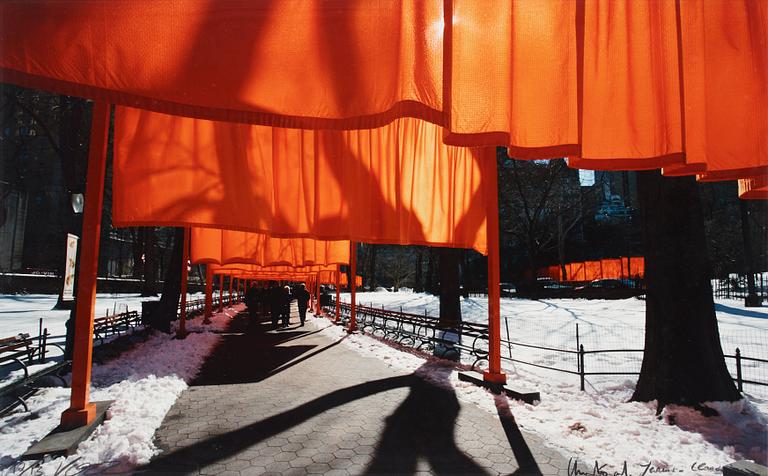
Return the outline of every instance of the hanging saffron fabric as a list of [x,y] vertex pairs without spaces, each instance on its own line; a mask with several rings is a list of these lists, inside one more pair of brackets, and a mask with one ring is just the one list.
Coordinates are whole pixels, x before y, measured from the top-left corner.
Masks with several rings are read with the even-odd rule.
[[294,266],[344,264],[349,263],[350,246],[348,241],[323,241],[306,238],[277,238],[262,234],[220,229],[193,227],[191,231],[191,258],[194,263],[234,264],[240,263],[267,266],[283,265]]
[[490,174],[484,172],[496,155],[481,160],[480,150],[443,145],[441,127],[419,120],[404,117],[378,129],[351,131],[304,131],[191,119],[118,106],[115,119],[115,139],[113,221],[117,226],[160,225],[177,226],[202,226],[267,233],[278,237],[306,237],[321,240],[352,240],[371,243],[412,244],[470,248],[486,254],[486,197],[482,190]]
[[590,281],[598,279],[638,279],[644,277],[644,257],[640,256],[612,258],[591,261],[575,262],[565,264],[566,272],[567,276],[561,280],[561,271],[559,265],[555,265],[544,268],[540,268],[537,272],[537,276],[542,277],[549,277],[558,281]]
[[319,1],[252,2],[248,0],[214,1],[101,2],[97,1],[0,2],[0,71],[3,81],[184,116],[305,129],[359,129],[379,127],[399,117],[416,117],[444,127],[446,143],[467,146],[508,145],[514,158],[570,157],[574,167],[614,170],[662,168],[667,175],[698,174],[703,181],[763,176],[768,172],[768,117],[768,2],[752,0],[605,1],[546,0],[525,2],[460,0]]
[[768,176],[761,176],[753,178],[739,180],[738,183],[739,197],[743,199],[768,199]]
[[336,269],[336,265],[330,266],[261,266],[249,264],[231,264],[227,265],[207,264],[211,267],[212,275],[226,275],[242,279],[257,280],[302,281],[317,275],[318,273],[330,271]]

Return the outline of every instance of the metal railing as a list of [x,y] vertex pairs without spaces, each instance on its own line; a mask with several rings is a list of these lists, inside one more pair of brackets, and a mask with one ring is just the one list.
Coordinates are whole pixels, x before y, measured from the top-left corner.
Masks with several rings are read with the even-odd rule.
[[[717,279],[712,279],[711,282],[713,290],[713,297],[723,299],[744,299],[748,296],[747,275],[732,275],[727,278]],[[754,273],[755,290],[756,294],[764,299],[768,298],[768,283],[764,278],[764,273]]]
[[[356,324],[361,332],[423,351],[430,351],[436,356],[458,360],[463,352],[468,355],[473,369],[480,363],[488,360],[488,326],[484,324],[461,322],[458,326],[440,327],[436,318],[427,314],[415,314],[356,304]],[[571,349],[533,344],[509,339],[501,338],[501,360],[579,376],[580,390],[584,391],[587,376],[637,376],[641,372],[632,370],[600,370],[601,366],[589,357],[596,358],[601,355],[637,354],[636,362],[639,368],[645,349],[631,348],[617,348],[587,349],[581,341],[577,323],[575,338],[575,346]],[[734,355],[724,354],[725,359],[735,359],[736,375],[732,377],[741,393],[745,384],[768,388],[768,382],[759,377],[768,374],[768,360],[744,356],[737,347]],[[543,364],[515,355],[512,347],[520,347],[562,355],[573,356],[574,368]],[[341,302],[341,318],[334,321],[338,324],[345,326],[349,323],[350,304]],[[331,317],[335,317],[335,299],[323,307],[324,312]],[[744,362],[750,362],[755,364],[747,367]]]
[[[186,315],[189,317],[203,312],[205,307],[205,298],[190,300],[186,301]],[[220,302],[218,293],[212,296],[212,308],[214,311],[218,309],[222,300],[225,306],[229,305],[229,292],[224,292]],[[233,292],[232,295],[232,304],[242,301],[241,296]],[[181,304],[178,309],[180,311]]]

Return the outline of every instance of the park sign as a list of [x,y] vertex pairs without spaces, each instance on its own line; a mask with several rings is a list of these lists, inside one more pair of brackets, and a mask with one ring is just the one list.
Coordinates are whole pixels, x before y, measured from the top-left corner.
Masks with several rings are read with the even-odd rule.
[[77,244],[79,239],[78,236],[71,234],[67,234],[66,252],[66,256],[62,297],[62,301],[74,301],[74,292],[75,274],[77,258]]

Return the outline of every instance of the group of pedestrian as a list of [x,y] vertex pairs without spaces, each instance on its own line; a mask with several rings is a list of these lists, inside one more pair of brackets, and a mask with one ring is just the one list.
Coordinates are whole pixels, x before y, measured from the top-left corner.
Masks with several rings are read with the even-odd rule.
[[291,302],[296,299],[300,320],[300,326],[304,326],[306,319],[306,314],[310,298],[310,294],[303,283],[292,290],[290,286],[286,285],[281,287],[277,282],[273,281],[266,287],[251,286],[246,292],[245,302],[252,316],[269,314],[274,329],[289,327]]

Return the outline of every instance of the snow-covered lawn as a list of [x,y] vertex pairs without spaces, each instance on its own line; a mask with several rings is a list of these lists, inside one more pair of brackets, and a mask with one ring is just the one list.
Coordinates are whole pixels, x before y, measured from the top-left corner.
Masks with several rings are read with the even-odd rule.
[[[561,299],[538,300],[503,298],[501,302],[501,339],[511,341],[511,345],[502,342],[502,356],[571,371],[577,371],[577,355],[570,353],[538,350],[515,344],[520,343],[573,351],[578,350],[576,333],[578,325],[579,342],[588,351],[607,349],[635,349],[641,351],[644,347],[645,301],[640,299],[609,300]],[[768,307],[756,308],[744,308],[743,301],[716,299],[716,309],[723,351],[727,355],[734,355],[737,346],[745,357],[768,359]],[[357,302],[366,306],[379,307],[422,315],[437,316],[439,312],[439,298],[428,294],[399,292],[357,293]],[[585,371],[639,372],[643,352],[622,352],[585,355]],[[468,298],[461,300],[462,316],[465,321],[488,324],[487,298]],[[744,360],[742,364],[745,380],[768,381],[768,365]],[[578,385],[578,376],[544,370],[536,370],[532,367],[506,362],[508,369],[523,368],[528,372],[537,372],[544,377],[556,376],[560,380]],[[631,376],[587,376],[587,383],[595,389],[612,386]],[[768,387],[746,385],[745,391],[768,399]],[[735,376],[735,359],[727,359],[728,366]],[[342,301],[349,302],[349,294],[342,294]]]
[[149,339],[104,365],[93,365],[91,401],[115,400],[108,412],[108,420],[95,431],[91,437],[80,445],[76,454],[66,458],[62,457],[43,462],[20,462],[16,459],[33,444],[57,426],[62,411],[68,407],[70,390],[66,388],[44,388],[27,401],[31,412],[14,412],[0,420],[0,474],[78,474],[88,468],[92,474],[129,470],[132,466],[148,462],[156,450],[152,442],[153,434],[176,399],[195,375],[221,337],[212,331],[224,329],[232,316],[241,309],[241,305],[214,315],[212,325],[203,325],[200,317],[188,322],[187,328],[191,333],[183,340],[174,339],[172,335],[153,333]]
[[[680,469],[682,474],[717,474],[707,469],[691,470],[693,463],[712,469],[739,459],[751,459],[763,464],[768,463],[768,400],[754,392],[745,400],[734,403],[712,403],[721,416],[707,419],[688,409],[670,406],[657,418],[654,403],[629,403],[636,377],[589,377],[586,392],[579,391],[577,376],[505,362],[505,369],[512,387],[522,391],[540,391],[543,400],[534,406],[496,396],[459,380],[450,365],[410,349],[393,346],[363,334],[352,334],[342,341],[361,354],[373,356],[397,368],[420,373],[437,384],[454,386],[459,397],[495,414],[508,405],[519,427],[538,434],[563,454],[591,464],[597,459],[612,475],[626,460],[630,474],[643,474],[644,466],[650,463],[654,469]],[[199,317],[187,327],[196,332],[183,341],[159,334],[107,364],[94,367],[92,400],[116,399],[110,411],[110,419],[71,457],[52,460],[26,474],[52,474],[69,464],[81,468],[94,464],[119,466],[112,470],[127,469],[148,460],[155,452],[151,436],[175,400],[218,341],[218,335],[201,325]],[[635,299],[615,301],[503,299],[501,309],[513,341],[571,349],[575,348],[575,325],[579,324],[580,341],[587,349],[643,347],[644,301]],[[0,420],[0,469],[0,473],[19,473],[25,466],[14,466],[18,455],[56,426],[61,412],[68,406],[69,389],[50,388],[29,400],[31,413],[16,412]],[[768,330],[768,309],[745,309],[738,301],[717,301],[721,336],[726,353],[732,353],[737,344],[745,354],[765,358]],[[358,302],[421,314],[438,315],[438,298],[419,293],[360,293]],[[27,307],[8,297],[0,298],[0,315],[21,319],[22,310],[50,311],[56,297],[48,297],[45,305],[28,296],[21,296]],[[513,345],[511,355],[524,360],[576,367],[573,361]],[[465,320],[487,322],[487,300],[475,298],[461,301]],[[335,340],[347,334],[324,319],[309,319],[310,324]],[[214,327],[223,328],[235,310],[228,310],[214,318]],[[636,365],[639,354],[619,358],[622,365]],[[611,362],[587,362],[586,366],[615,365]],[[19,331],[2,326],[3,334],[11,335]],[[34,329],[39,313],[29,312]],[[115,296],[123,302],[140,298]],[[105,308],[110,304],[102,298],[99,305]],[[502,335],[506,337],[506,325],[502,321]],[[433,360],[431,365],[424,366],[425,360]]]
[[[58,300],[58,295],[42,294],[30,294],[22,295],[0,294],[0,338],[13,336],[22,333],[27,333],[34,337],[39,334],[39,320],[43,319],[42,327],[48,329],[49,335],[54,336],[52,342],[62,342],[66,331],[66,322],[70,314],[70,310],[52,310]],[[123,312],[127,309],[141,312],[141,301],[158,300],[160,297],[142,297],[138,294],[117,294],[97,293],[95,312],[96,317]],[[188,294],[188,301],[203,298],[203,293]]]
[[[655,468],[678,468],[692,475],[691,464],[697,462],[716,467],[740,459],[751,459],[765,465],[768,461],[768,401],[765,397],[766,387],[752,387],[747,399],[734,403],[712,403],[722,416],[707,419],[686,408],[668,406],[657,419],[655,403],[629,402],[637,378],[633,376],[589,377],[586,392],[579,391],[578,376],[503,361],[511,387],[523,391],[540,391],[543,401],[534,407],[517,401],[508,403],[519,425],[544,436],[551,445],[560,449],[567,455],[608,464],[612,471],[621,471],[621,463],[628,461],[630,472],[640,474],[642,468],[630,466],[652,462]],[[589,349],[622,348],[643,348],[644,301],[636,299],[614,301],[558,299],[537,301],[518,299],[502,299],[502,319],[506,318],[512,340],[532,344],[571,349],[575,349],[575,324],[579,324],[580,341]],[[745,309],[740,301],[717,300],[717,314],[725,353],[732,353],[738,345],[744,354],[764,358],[768,344],[768,308]],[[358,294],[357,302],[420,314],[438,315],[439,303],[436,297],[423,294],[377,292]],[[363,353],[372,354],[398,368],[415,370],[423,365],[424,357],[406,349],[397,350],[365,335],[354,335],[344,341]],[[485,392],[458,380],[454,372],[450,382],[463,398],[474,402],[495,414],[497,401]],[[512,355],[520,359],[548,365],[570,363],[575,371],[575,362],[519,346],[512,346]],[[462,316],[469,321],[487,323],[487,300],[483,298],[462,299]],[[627,354],[619,360],[622,365],[639,368],[641,354]],[[342,332],[337,327],[323,331],[331,334]],[[502,338],[508,335],[502,320]],[[349,301],[349,295],[342,295],[342,301]]]

